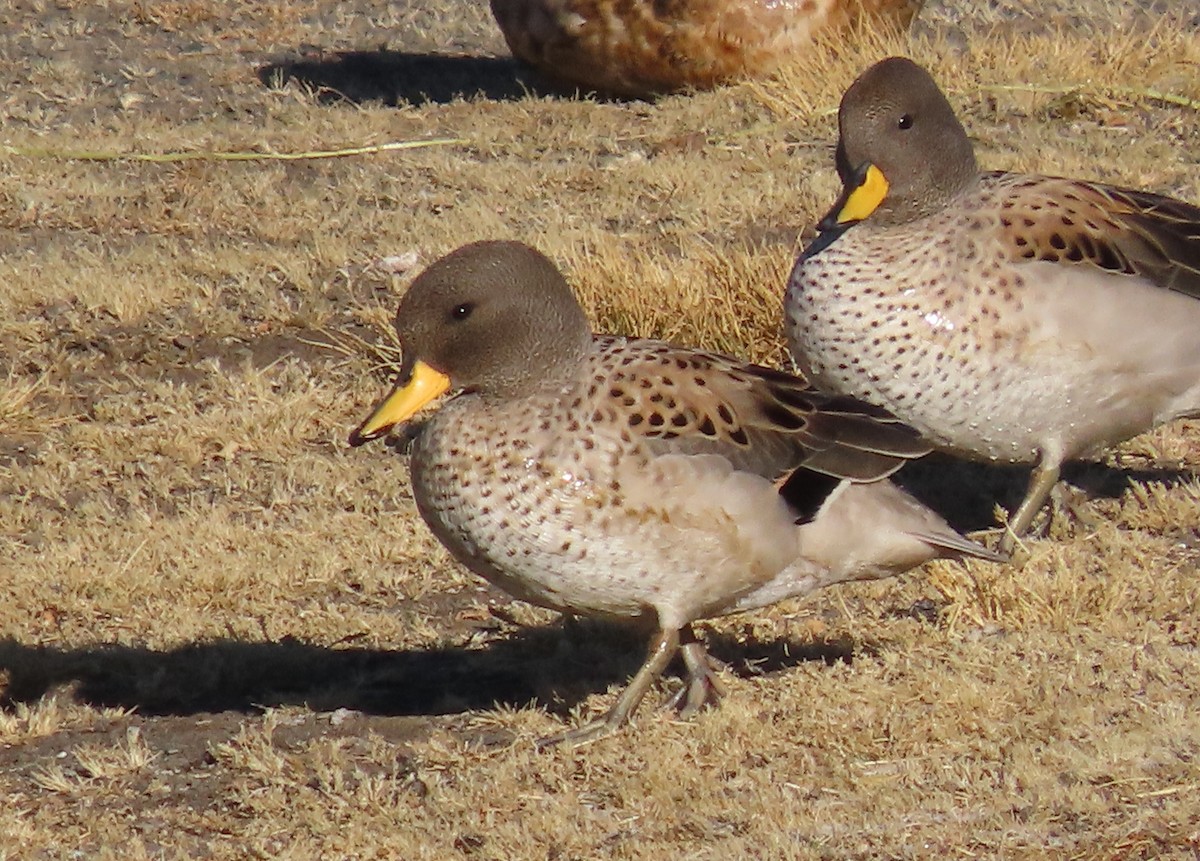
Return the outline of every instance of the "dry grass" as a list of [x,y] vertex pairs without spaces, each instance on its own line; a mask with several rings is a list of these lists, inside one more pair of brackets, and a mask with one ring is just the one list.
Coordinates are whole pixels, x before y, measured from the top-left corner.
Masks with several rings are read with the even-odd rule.
[[[841,91],[868,61],[901,50],[936,68],[990,166],[1090,176],[1200,200],[1200,35],[1189,3],[1162,21],[1131,3],[947,5],[925,10],[917,39],[885,33],[819,49],[774,80],[650,104],[565,99],[543,93],[509,66],[485,4],[181,0],[163,3],[26,0],[11,7],[0,53],[0,505],[0,691],[0,858],[836,858],[981,857],[1194,858],[1200,853],[1200,590],[1199,426],[1183,423],[1145,435],[1079,475],[1096,529],[1057,519],[1023,568],[936,564],[897,582],[864,585],[706,626],[715,653],[733,665],[725,707],[682,725],[645,710],[629,733],[579,751],[535,752],[532,741],[577,714],[597,712],[640,660],[637,640],[596,625],[569,625],[489,590],[452,563],[415,517],[402,461],[381,450],[349,451],[344,437],[385,385],[390,309],[420,263],[474,238],[516,237],[535,243],[568,269],[599,329],[656,335],[778,363],[780,294],[798,237],[834,200],[834,113]],[[55,160],[46,152],[307,151],[437,137],[465,138],[465,145],[314,161],[153,162]],[[939,469],[942,508],[977,527],[1020,492],[1020,474],[979,478],[983,500],[967,501],[955,471]],[[317,89],[263,87],[255,67],[311,44],[327,50],[374,50],[353,63],[314,53],[300,69]],[[471,80],[490,95],[450,98],[443,84]],[[330,100],[331,88],[397,102]]]

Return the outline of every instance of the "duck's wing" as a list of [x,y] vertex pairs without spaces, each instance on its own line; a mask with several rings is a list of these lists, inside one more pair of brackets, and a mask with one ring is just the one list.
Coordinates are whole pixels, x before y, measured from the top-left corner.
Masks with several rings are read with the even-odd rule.
[[983,176],[984,187],[996,189],[1001,241],[1013,260],[1033,260],[1078,265],[1142,278],[1155,285],[1200,299],[1200,207],[1172,198],[1148,192],[1071,179],[996,173]]
[[651,442],[654,452],[722,455],[737,468],[772,479],[781,478],[800,466],[840,479],[871,482],[891,474],[907,460],[923,456],[932,449],[917,432],[883,410],[852,398],[827,395],[817,391],[802,377],[720,355],[649,340],[603,338],[598,341],[598,354],[589,394],[596,414]]

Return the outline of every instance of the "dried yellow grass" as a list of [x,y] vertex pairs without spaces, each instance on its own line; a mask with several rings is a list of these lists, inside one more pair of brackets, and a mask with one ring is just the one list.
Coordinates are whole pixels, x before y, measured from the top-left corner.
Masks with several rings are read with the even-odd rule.
[[[628,858],[1193,857],[1200,848],[1200,689],[1198,425],[1184,421],[1136,438],[1093,469],[1092,526],[1057,516],[1021,567],[937,564],[893,582],[860,585],[705,625],[714,653],[732,664],[724,706],[683,725],[645,708],[627,734],[582,750],[535,751],[533,740],[605,707],[640,659],[638,639],[511,602],[454,564],[416,517],[402,460],[379,447],[350,451],[344,437],[385,388],[396,354],[387,329],[396,301],[420,267],[468,240],[506,237],[531,241],[565,268],[599,330],[668,338],[779,365],[781,287],[800,240],[838,193],[831,159],[839,94],[868,62],[905,52],[935,69],[989,166],[1086,176],[1200,200],[1195,154],[1200,137],[1200,42],[1186,4],[1157,22],[1131,3],[929,3],[920,37],[874,32],[821,47],[772,79],[649,104],[566,99],[541,94],[405,103],[329,103],[326,90],[264,88],[253,67],[312,43],[325,49],[506,55],[484,3],[33,1],[12,9],[0,64],[11,82],[0,108],[0,693],[0,858]],[[469,144],[321,160],[60,161],[32,153],[298,153],[449,137]],[[941,504],[957,515],[959,488],[951,475]]]

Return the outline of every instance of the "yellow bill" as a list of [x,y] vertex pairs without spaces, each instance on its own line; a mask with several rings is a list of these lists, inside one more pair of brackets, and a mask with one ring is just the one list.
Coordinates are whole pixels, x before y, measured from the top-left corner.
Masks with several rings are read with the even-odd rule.
[[873,213],[884,200],[889,189],[889,184],[882,171],[873,164],[868,164],[865,169],[858,171],[859,181],[853,186],[847,186],[842,196],[834,207],[821,223],[819,228],[826,230],[863,220]]
[[450,378],[421,361],[417,360],[407,381],[399,382],[393,390],[374,410],[370,415],[350,436],[350,445],[357,446],[386,434],[393,427],[409,419],[423,407],[450,389]]

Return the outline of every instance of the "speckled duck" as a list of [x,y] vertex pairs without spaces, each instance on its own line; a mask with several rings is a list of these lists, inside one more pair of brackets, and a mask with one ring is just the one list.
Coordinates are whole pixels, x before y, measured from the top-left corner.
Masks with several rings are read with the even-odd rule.
[[995,556],[951,530],[940,518],[889,482],[885,476],[929,447],[910,429],[864,403],[815,393],[804,379],[715,354],[654,341],[593,335],[579,303],[555,266],[536,250],[511,241],[468,244],[434,263],[415,280],[396,313],[404,361],[396,388],[351,436],[353,445],[380,436],[444,393],[456,391],[420,428],[411,449],[411,479],[418,510],[433,532],[462,564],[520,599],[567,613],[649,621],[656,628],[645,663],[605,717],[548,740],[580,743],[611,733],[624,723],[677,652],[682,652],[689,678],[678,700],[687,715],[714,699],[720,686],[690,624],[697,619],[752,609],[836,583],[895,575],[936,557]]

